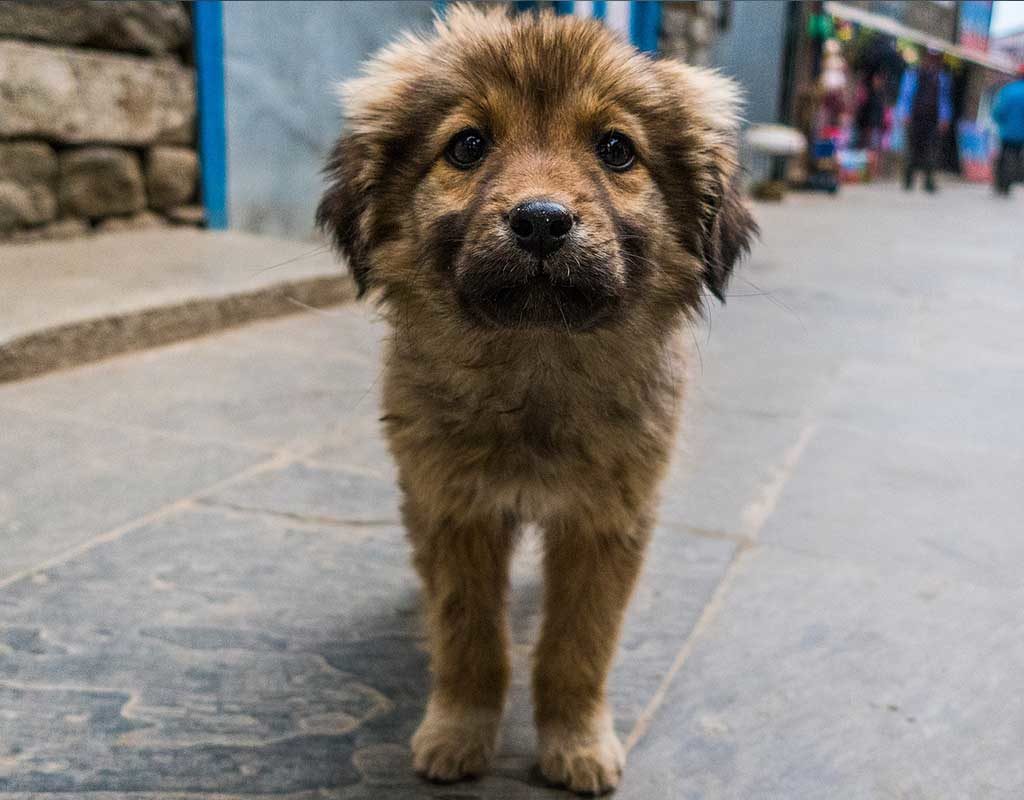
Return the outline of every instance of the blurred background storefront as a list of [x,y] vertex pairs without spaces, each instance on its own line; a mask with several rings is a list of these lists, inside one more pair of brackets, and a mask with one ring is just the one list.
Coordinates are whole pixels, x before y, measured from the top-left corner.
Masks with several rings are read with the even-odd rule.
[[[897,96],[903,71],[915,68],[926,50],[941,55],[943,71],[950,77],[953,120],[943,138],[939,160],[940,168],[972,180],[990,180],[989,165],[995,142],[989,112],[993,93],[1013,76],[1015,64],[1007,55],[989,50],[989,30],[994,3],[972,0],[961,2],[901,2],[863,0],[859,2],[800,3],[801,18],[784,118],[816,136],[807,108],[821,102],[832,105],[842,176],[846,181],[891,175],[904,144],[896,112]],[[876,139],[863,135],[866,121],[863,111],[866,102],[880,102],[882,113]]]
[[[91,231],[164,224],[201,224],[308,239],[320,182],[319,169],[340,125],[334,83],[354,75],[362,59],[405,29],[426,29],[445,2],[306,2],[134,0],[58,0],[44,5],[26,0],[0,2],[0,240],[82,235]],[[1024,30],[993,41],[989,35],[994,3],[972,0],[793,2],[789,0],[665,2],[578,0],[574,2],[514,2],[520,12],[548,6],[558,13],[598,18],[644,50],[718,68],[741,82],[747,98],[746,125],[783,124],[801,130],[812,145],[826,135],[834,145],[837,178],[849,181],[877,179],[894,173],[903,142],[893,114],[902,73],[928,48],[940,52],[952,83],[954,122],[942,144],[941,167],[972,180],[987,180],[994,141],[988,114],[993,91],[1006,81],[1024,55]],[[752,182],[779,171],[778,163],[743,154]],[[800,183],[800,161],[793,159],[790,178]]]

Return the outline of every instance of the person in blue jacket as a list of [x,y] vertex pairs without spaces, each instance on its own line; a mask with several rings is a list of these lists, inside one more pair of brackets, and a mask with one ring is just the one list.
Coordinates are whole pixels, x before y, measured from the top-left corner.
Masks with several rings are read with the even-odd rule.
[[936,189],[934,174],[941,139],[951,124],[953,113],[950,76],[942,69],[941,52],[929,49],[922,58],[918,69],[906,69],[902,77],[896,111],[898,120],[906,127],[906,153],[904,175],[904,185],[907,190],[912,189],[916,172],[923,171],[925,175],[925,190],[933,193]]
[[1015,173],[1019,180],[1024,180],[1024,164],[1021,159],[1024,154],[1024,63],[1018,67],[1018,75],[1017,79],[1003,87],[996,96],[991,115],[998,126],[1001,143],[1000,153],[996,166],[996,188],[999,193],[1008,195]]

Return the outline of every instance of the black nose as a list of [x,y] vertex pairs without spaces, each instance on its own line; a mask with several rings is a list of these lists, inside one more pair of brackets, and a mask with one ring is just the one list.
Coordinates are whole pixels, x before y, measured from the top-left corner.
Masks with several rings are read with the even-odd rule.
[[558,250],[564,242],[574,223],[572,215],[568,209],[560,204],[545,200],[532,200],[521,204],[512,210],[509,216],[509,224],[520,246],[541,258]]

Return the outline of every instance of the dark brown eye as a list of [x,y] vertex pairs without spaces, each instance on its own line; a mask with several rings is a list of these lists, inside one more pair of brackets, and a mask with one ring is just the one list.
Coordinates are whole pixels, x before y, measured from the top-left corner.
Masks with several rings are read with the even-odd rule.
[[621,171],[629,169],[635,161],[635,149],[633,143],[626,135],[616,131],[609,131],[599,140],[596,150],[599,157],[605,165],[614,170]]
[[454,136],[447,145],[445,152],[446,157],[451,164],[461,169],[467,169],[482,160],[486,153],[487,145],[482,133],[475,129],[465,129]]

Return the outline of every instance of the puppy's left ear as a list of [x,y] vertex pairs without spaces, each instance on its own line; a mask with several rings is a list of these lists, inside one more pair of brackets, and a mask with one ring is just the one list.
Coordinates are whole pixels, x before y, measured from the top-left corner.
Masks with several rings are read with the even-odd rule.
[[739,189],[738,142],[741,100],[739,87],[734,81],[714,71],[667,59],[654,61],[653,66],[661,78],[662,90],[654,116],[663,121],[654,131],[664,160],[655,173],[680,228],[680,240],[688,243],[702,263],[702,280],[716,297],[724,302],[726,285],[735,265],[749,249],[758,232],[757,226],[744,203]]
[[704,282],[719,301],[725,303],[725,290],[734,267],[739,260],[750,251],[751,246],[759,231],[758,227],[742,198],[735,177],[723,189],[717,203],[717,207],[712,209],[713,216],[706,226],[702,241],[704,265]]

